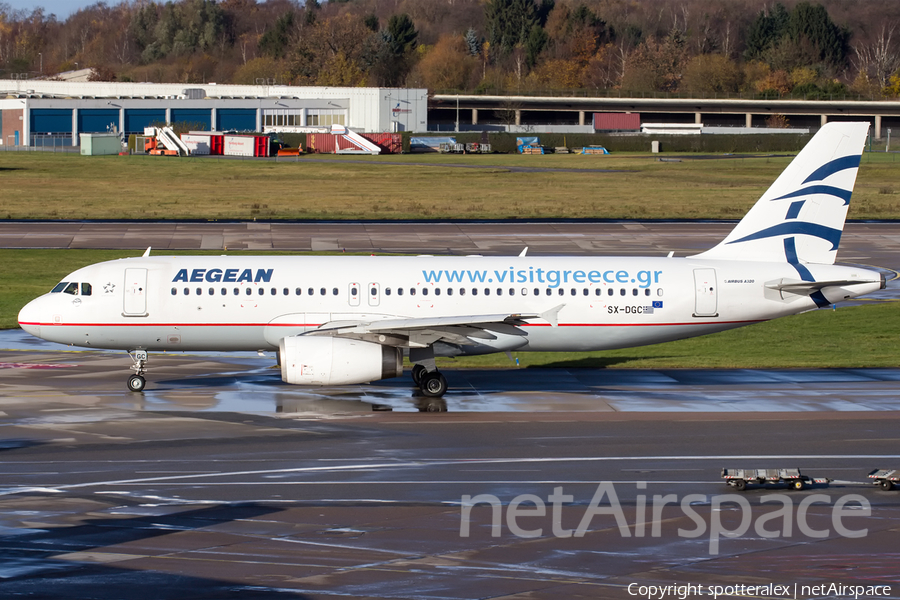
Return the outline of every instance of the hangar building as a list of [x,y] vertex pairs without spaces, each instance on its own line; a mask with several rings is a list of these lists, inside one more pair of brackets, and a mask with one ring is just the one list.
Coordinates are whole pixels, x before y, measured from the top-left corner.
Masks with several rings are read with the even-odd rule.
[[300,131],[340,124],[359,132],[423,132],[428,130],[427,89],[387,88],[302,87],[266,85],[199,85],[110,82],[85,82],[34,80],[0,80],[0,144],[7,146],[78,146],[80,133],[107,132],[113,127],[126,135],[143,133],[144,128],[154,123],[190,123],[192,129],[215,131],[261,131],[274,129]]

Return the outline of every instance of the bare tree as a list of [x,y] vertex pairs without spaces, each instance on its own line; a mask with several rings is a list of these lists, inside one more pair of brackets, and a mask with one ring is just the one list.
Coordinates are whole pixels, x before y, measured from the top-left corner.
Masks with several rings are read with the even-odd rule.
[[856,56],[854,63],[860,73],[864,73],[883,87],[887,86],[889,79],[900,67],[900,46],[893,37],[897,24],[884,24],[877,38],[866,44],[858,44],[853,47]]

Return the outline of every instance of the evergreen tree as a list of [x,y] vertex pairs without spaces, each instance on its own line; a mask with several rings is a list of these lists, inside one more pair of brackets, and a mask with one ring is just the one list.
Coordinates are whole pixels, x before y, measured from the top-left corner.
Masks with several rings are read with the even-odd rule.
[[832,66],[841,67],[846,64],[849,51],[849,41],[851,34],[847,29],[839,27],[833,22],[824,6],[807,2],[802,2],[796,5],[790,16],[788,33],[793,41],[798,42],[804,39],[808,40],[818,52],[821,59]]
[[520,44],[524,45],[531,33],[533,27],[539,23],[533,0],[489,0],[485,5],[485,14],[489,36],[490,46],[507,53]]
[[472,56],[480,56],[482,46],[482,42],[478,37],[476,31],[470,27],[465,34],[465,42],[468,53]]
[[787,34],[791,19],[791,15],[782,4],[776,3],[770,12],[761,11],[751,24],[747,32],[747,36],[745,56],[749,59],[760,59],[765,52],[776,44]]

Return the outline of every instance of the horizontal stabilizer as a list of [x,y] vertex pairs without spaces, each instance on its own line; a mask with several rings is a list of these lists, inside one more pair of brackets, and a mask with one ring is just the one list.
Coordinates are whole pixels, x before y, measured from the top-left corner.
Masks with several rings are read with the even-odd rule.
[[863,284],[877,283],[877,280],[863,280],[859,279],[839,280],[815,281],[804,281],[787,278],[782,278],[765,284],[767,288],[797,294],[803,294],[807,295],[827,287],[840,287]]

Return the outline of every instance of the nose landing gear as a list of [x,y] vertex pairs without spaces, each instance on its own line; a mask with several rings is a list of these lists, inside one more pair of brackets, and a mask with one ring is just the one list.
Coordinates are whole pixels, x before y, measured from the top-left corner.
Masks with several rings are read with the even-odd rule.
[[143,377],[148,359],[148,355],[146,350],[135,350],[128,353],[133,362],[132,369],[136,372],[130,376],[127,381],[127,386],[130,392],[140,392],[145,388],[146,382],[145,378]]

